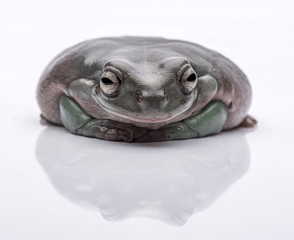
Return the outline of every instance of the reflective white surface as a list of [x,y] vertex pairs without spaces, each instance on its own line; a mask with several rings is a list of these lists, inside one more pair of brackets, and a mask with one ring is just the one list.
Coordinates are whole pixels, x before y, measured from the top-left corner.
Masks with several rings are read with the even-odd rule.
[[[294,144],[293,109],[294,84],[293,80],[294,28],[293,6],[291,1],[248,1],[244,2],[230,1],[168,1],[111,1],[38,1],[29,0],[25,1],[8,1],[1,3],[0,12],[0,64],[1,68],[0,91],[1,108],[0,116],[0,240],[99,239],[191,239],[211,240],[216,239],[237,240],[290,240],[294,239]],[[196,42],[220,52],[237,63],[249,77],[253,90],[253,100],[250,112],[260,122],[254,131],[236,130],[208,138],[153,144],[127,144],[108,142],[71,135],[62,128],[39,125],[39,110],[34,96],[38,79],[46,64],[63,49],[85,39],[118,35],[144,35],[183,39]]]
[[51,126],[44,130],[38,139],[36,147],[36,154],[39,162],[60,194],[75,203],[93,210],[99,210],[104,218],[111,221],[116,221],[135,216],[140,216],[158,219],[171,224],[178,225],[184,224],[191,215],[207,207],[229,186],[245,173],[249,164],[249,148],[244,136],[244,131],[236,131],[202,139],[159,143],[139,144],[126,144],[103,141],[71,135],[59,128]]

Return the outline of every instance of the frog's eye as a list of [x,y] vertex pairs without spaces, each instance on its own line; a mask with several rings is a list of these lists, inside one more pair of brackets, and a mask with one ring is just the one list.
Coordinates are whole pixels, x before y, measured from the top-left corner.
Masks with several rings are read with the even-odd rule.
[[180,83],[182,90],[185,94],[189,94],[192,93],[192,92],[196,86],[197,82],[197,76],[195,72],[192,68],[188,68],[183,74],[180,80]]
[[115,96],[118,92],[120,87],[121,82],[119,78],[113,73],[109,71],[102,73],[102,75],[100,81],[100,87],[104,94],[109,97]]

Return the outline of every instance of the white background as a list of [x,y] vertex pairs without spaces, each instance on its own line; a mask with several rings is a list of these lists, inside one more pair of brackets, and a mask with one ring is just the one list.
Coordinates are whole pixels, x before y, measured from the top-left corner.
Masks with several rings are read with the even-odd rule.
[[[164,1],[156,0],[143,1],[32,1],[0,1],[0,66],[1,71],[0,90],[1,105],[0,118],[0,239],[6,240],[29,239],[228,239],[281,239],[286,240],[294,239],[294,110],[293,106],[294,88],[293,78],[294,40],[294,27],[293,6],[290,1],[184,1]],[[62,128],[40,125],[35,95],[38,78],[49,61],[62,50],[81,41],[91,38],[123,35],[158,36],[192,41],[218,51],[231,59],[241,67],[250,79],[253,90],[253,100],[250,113],[258,119],[258,127],[253,131],[237,130],[209,138],[158,144],[134,145],[108,142],[72,136]],[[104,213],[104,219],[98,212]],[[132,217],[126,220],[121,219],[125,217]],[[195,214],[191,215],[193,207]]]

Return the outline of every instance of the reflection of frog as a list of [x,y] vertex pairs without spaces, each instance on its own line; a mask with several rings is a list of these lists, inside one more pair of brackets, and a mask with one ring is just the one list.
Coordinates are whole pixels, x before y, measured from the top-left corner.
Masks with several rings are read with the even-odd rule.
[[245,75],[236,65],[222,55],[193,43],[157,38],[125,37],[121,38],[107,38],[91,40],[79,44],[65,51],[55,58],[42,75],[38,88],[37,97],[44,118],[53,123],[63,125],[72,133],[109,140],[128,141],[158,141],[199,137],[217,133],[225,129],[230,129],[240,125],[247,126],[254,126],[257,122],[247,114],[251,99],[251,87]]
[[250,149],[245,137],[246,131],[240,129],[200,140],[173,142],[165,142],[157,143],[155,148],[153,143],[131,145],[127,144],[111,143],[104,141],[100,142],[98,148],[96,139],[82,138],[72,135],[53,127],[49,127],[44,130],[38,138],[36,146],[36,155],[37,159],[56,190],[64,197],[74,203],[91,210],[99,211],[104,218],[111,221],[117,221],[139,216],[156,219],[175,225],[182,225],[194,214],[207,208],[216,201],[219,196],[244,175],[250,164]]

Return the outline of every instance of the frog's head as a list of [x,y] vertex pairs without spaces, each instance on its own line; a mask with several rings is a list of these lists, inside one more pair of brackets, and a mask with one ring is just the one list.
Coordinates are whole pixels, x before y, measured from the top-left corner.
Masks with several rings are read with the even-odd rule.
[[142,61],[134,63],[125,59],[111,59],[105,63],[101,73],[99,83],[95,85],[92,91],[92,99],[106,110],[110,115],[124,120],[124,121],[140,127],[146,127],[155,129],[177,120],[179,115],[182,115],[190,109],[197,96],[197,75],[190,63],[187,59],[180,57],[171,57],[155,62]]

